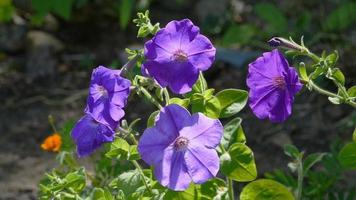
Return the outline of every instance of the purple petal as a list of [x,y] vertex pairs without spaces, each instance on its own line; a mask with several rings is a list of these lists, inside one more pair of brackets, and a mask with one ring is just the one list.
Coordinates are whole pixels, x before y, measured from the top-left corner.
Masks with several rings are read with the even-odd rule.
[[86,115],[80,119],[74,127],[72,131],[71,136],[77,146],[77,152],[80,158],[81,157],[86,156],[90,154],[95,150],[100,147],[103,143],[108,142],[112,142],[114,138],[114,132],[112,129],[105,125],[101,124],[97,122],[89,115]]
[[160,184],[169,188],[176,191],[182,191],[188,188],[191,181],[191,177],[189,175],[187,171],[187,168],[184,159],[184,153],[183,151],[175,152],[172,147],[167,147],[169,148],[166,148],[163,154],[163,158],[161,162],[157,165],[155,166],[154,173],[156,178],[160,183]]
[[178,47],[179,49],[184,48],[185,45],[195,39],[196,37],[199,33],[199,28],[192,23],[189,19],[182,19],[184,20],[177,21],[175,20],[170,22],[166,25],[165,30],[170,36],[171,41],[177,41],[179,46]]
[[186,165],[188,169],[188,173],[189,173],[194,183],[200,184],[205,182],[210,179],[216,176],[216,175],[219,170],[219,158],[217,153],[215,149],[211,149],[203,146],[201,145],[192,145],[190,144],[188,149],[185,154],[184,158],[185,158]]
[[176,135],[171,132],[165,132],[155,127],[151,127],[146,129],[140,139],[138,145],[138,150],[142,158],[147,164],[152,165],[157,165],[163,158],[164,149],[168,147],[175,139]]
[[178,105],[174,104],[170,104],[162,109],[156,119],[155,126],[158,129],[162,132],[169,134],[175,139],[179,136],[179,131],[189,122],[190,118],[191,117],[189,111],[184,108]]
[[276,100],[275,99],[276,105],[284,105],[282,106],[272,106],[268,117],[271,121],[272,122],[279,123],[284,121],[291,115],[292,111],[292,100],[293,96],[291,97],[285,92],[281,92],[279,93],[275,93],[279,95],[278,96]]
[[187,53],[189,58],[189,62],[194,66],[203,71],[204,71],[210,68],[215,59],[216,50],[208,38],[204,36],[199,34],[193,41],[186,45],[183,49],[183,51]]
[[189,121],[189,124],[186,124],[186,128],[185,126],[180,132],[180,135],[189,139],[190,143],[196,143],[209,148],[215,148],[220,142],[221,138],[223,134],[223,127],[220,121],[216,119],[212,119],[207,117],[201,113],[197,113],[193,115]]
[[197,80],[199,75],[199,70],[188,62],[175,62],[161,63],[154,61],[148,61],[144,63],[144,68],[148,70],[150,75],[154,77],[161,86],[164,87],[169,86],[173,93],[179,94],[183,94],[191,91],[192,87]]

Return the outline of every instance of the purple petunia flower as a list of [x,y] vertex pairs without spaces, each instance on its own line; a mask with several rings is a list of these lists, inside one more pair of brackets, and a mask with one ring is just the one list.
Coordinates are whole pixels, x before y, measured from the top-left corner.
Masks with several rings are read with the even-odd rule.
[[211,66],[215,58],[216,50],[208,38],[199,33],[199,28],[192,23],[189,19],[184,19],[180,21],[171,21],[163,28],[150,40],[145,43],[144,53],[146,59],[142,66],[143,74],[148,74],[154,78],[162,87],[169,87],[174,93],[181,94],[191,91],[193,84],[198,80],[199,71],[205,71]]
[[86,156],[90,154],[104,143],[108,142],[112,142],[114,139],[115,132],[108,126],[97,121],[93,118],[91,114],[87,114],[78,121],[71,132],[71,136],[77,147],[77,152],[79,157]]
[[109,125],[113,129],[115,129],[118,121],[125,115],[123,108],[126,104],[130,91],[130,81],[120,76],[121,70],[112,70],[102,66],[99,66],[93,70],[91,79],[89,95],[87,101],[87,106],[85,110],[86,113],[90,113],[94,119],[102,123]]
[[258,58],[253,62],[249,64],[249,71],[247,79],[247,85],[250,89],[249,94],[249,105],[255,115],[261,119],[269,118],[273,122],[283,122],[292,114],[292,106],[294,99],[294,95],[303,88],[299,80],[296,70],[292,67],[289,66],[288,62],[280,52],[276,49],[272,51],[264,53],[263,56]]
[[195,183],[200,184],[215,176],[219,169],[219,158],[215,148],[220,142],[223,132],[223,127],[219,120],[209,118],[200,113],[191,115],[185,108],[172,104],[163,108],[156,119],[155,126],[146,129],[140,139],[138,146],[138,150],[141,155],[143,160],[148,164],[154,166],[154,173],[157,180],[164,186],[176,191],[185,190],[189,185],[192,180]]

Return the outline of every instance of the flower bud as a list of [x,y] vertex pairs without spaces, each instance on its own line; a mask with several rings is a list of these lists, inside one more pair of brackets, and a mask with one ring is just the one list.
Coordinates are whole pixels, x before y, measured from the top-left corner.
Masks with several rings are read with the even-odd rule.
[[290,49],[301,51],[304,49],[303,47],[293,41],[291,41],[281,37],[274,37],[268,41],[268,44],[272,47],[284,47]]

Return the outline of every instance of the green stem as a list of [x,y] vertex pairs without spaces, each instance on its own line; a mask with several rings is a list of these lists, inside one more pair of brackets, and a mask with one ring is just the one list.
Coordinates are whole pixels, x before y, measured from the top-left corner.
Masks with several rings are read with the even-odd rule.
[[152,103],[158,108],[161,109],[162,107],[158,101],[143,87],[142,86],[138,86],[139,91],[142,92],[143,95]]
[[129,134],[129,138],[135,146],[136,145],[138,144],[138,143],[136,139],[133,134]]
[[170,98],[167,88],[164,88],[163,91],[165,99],[165,102],[167,106],[169,103]]
[[330,97],[342,98],[342,97],[336,94],[321,88],[317,85],[311,80],[309,80],[308,84],[309,82],[309,84],[312,88],[313,89],[320,93]]
[[133,160],[131,161],[136,168],[139,172],[141,176],[142,180],[142,181],[144,184],[146,188],[150,193],[151,195],[153,194],[152,189],[146,181],[145,176],[141,167],[137,161],[135,160]]
[[[228,192],[229,198],[230,200],[234,200],[234,195],[233,184],[233,180],[231,178],[227,177],[226,176],[228,187]],[[227,152],[223,145],[220,142],[219,146],[223,155],[225,153]]]
[[230,200],[234,200],[234,196],[233,183],[232,179],[228,178],[227,177],[228,186],[229,198]]
[[302,190],[304,174],[303,173],[303,169],[302,158],[301,155],[298,159],[298,166],[297,170],[298,176],[298,181],[297,190],[296,199],[298,200],[302,200]]

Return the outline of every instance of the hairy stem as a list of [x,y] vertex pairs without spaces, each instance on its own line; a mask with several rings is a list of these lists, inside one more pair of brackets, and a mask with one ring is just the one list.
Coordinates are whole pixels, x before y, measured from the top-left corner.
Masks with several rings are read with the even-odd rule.
[[159,109],[163,108],[162,107],[158,101],[158,100],[153,97],[144,87],[140,86],[138,86],[139,91],[142,92],[143,95],[152,103]]
[[297,190],[296,199],[298,200],[302,200],[302,192],[303,180],[304,176],[303,171],[302,156],[299,156],[297,161],[298,163],[297,174],[298,172],[298,181]]
[[141,176],[142,181],[144,184],[147,190],[152,194],[153,194],[152,189],[148,183],[146,181],[145,176],[141,167],[137,161],[133,160],[131,161],[136,168],[139,172]]
[[234,196],[233,183],[232,179],[228,178],[227,177],[228,186],[229,198],[230,200],[234,200]]

